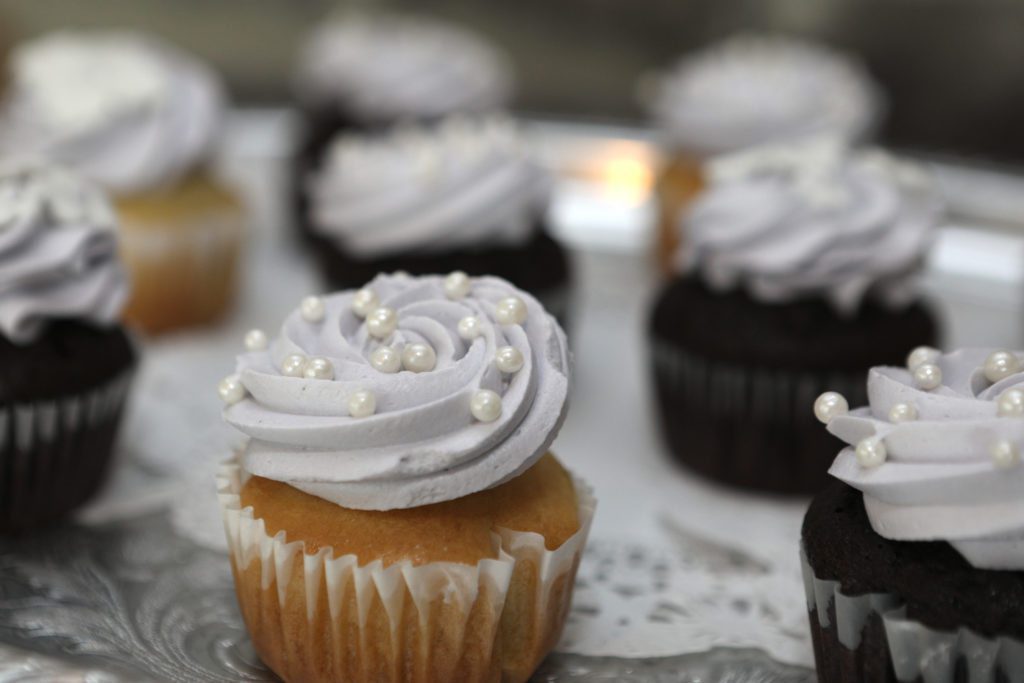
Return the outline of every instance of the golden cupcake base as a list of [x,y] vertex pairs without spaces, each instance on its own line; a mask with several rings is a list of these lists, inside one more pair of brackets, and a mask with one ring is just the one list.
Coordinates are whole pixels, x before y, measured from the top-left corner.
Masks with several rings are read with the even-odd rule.
[[705,186],[705,181],[701,161],[684,155],[677,155],[663,168],[656,183],[657,211],[657,222],[654,258],[662,274],[669,277],[675,274],[676,268],[677,251],[681,245],[681,222],[688,207]]

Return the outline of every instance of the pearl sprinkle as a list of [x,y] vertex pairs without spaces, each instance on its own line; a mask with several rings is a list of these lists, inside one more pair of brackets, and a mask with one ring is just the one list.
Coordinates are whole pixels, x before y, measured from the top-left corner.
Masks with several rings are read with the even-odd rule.
[[418,373],[423,372],[428,372],[434,369],[436,362],[436,354],[434,350],[430,345],[423,343],[413,343],[405,346],[402,352],[401,357],[402,366],[407,370]]
[[311,323],[316,323],[320,322],[324,319],[326,311],[325,301],[321,298],[316,296],[310,296],[303,299],[300,305],[300,311],[304,320]]
[[386,307],[378,307],[369,314],[366,319],[367,328],[371,336],[381,339],[388,337],[396,330],[398,321],[397,314],[393,309]]
[[396,373],[401,369],[402,363],[401,355],[394,348],[387,346],[381,346],[372,352],[370,359],[371,365],[380,372],[390,374]]
[[1013,353],[1006,351],[995,351],[989,355],[984,364],[984,375],[990,382],[995,383],[1021,371],[1021,362]]
[[222,401],[227,405],[232,405],[237,403],[244,399],[246,395],[246,390],[238,375],[230,375],[221,380],[218,385],[218,393]]
[[834,418],[838,416],[847,414],[849,410],[849,405],[845,397],[836,392],[825,392],[818,397],[814,404],[814,413],[817,419],[822,423],[827,424]]
[[1024,392],[1020,389],[1012,388],[1003,392],[999,397],[997,401],[997,415],[1000,417],[1024,417]]
[[309,360],[301,354],[292,354],[285,358],[281,366],[281,371],[283,375],[291,377],[303,377]]
[[265,350],[268,346],[269,342],[267,335],[262,330],[256,329],[252,329],[244,336],[244,346],[247,351],[254,352]]
[[457,325],[457,330],[460,337],[465,340],[470,341],[481,335],[483,331],[480,319],[474,316],[468,316],[461,319]]
[[1008,468],[1016,466],[1020,461],[1020,453],[1016,445],[1007,440],[999,440],[992,446],[991,453],[991,457],[994,465],[999,468]]
[[915,406],[907,403],[897,403],[892,406],[889,412],[889,421],[896,424],[918,420],[918,412]]
[[373,415],[376,411],[376,400],[375,396],[371,391],[365,390],[360,390],[353,393],[348,399],[347,406],[350,416],[356,418],[364,418]]
[[447,298],[454,300],[462,299],[470,293],[471,287],[471,281],[468,275],[462,271],[455,271],[444,278],[443,285],[444,292]]
[[353,297],[351,303],[351,308],[354,314],[360,318],[364,318],[379,306],[379,301],[378,297],[374,291],[368,288],[364,288],[357,291]]
[[910,371],[914,371],[919,366],[925,364],[934,364],[942,354],[937,349],[926,346],[919,346],[912,350],[907,357],[907,367]]
[[855,451],[857,460],[861,467],[866,468],[874,468],[883,464],[887,459],[887,451],[883,441],[871,438],[867,438],[860,441],[857,445]]
[[942,372],[939,366],[931,363],[925,363],[916,367],[912,372],[915,383],[918,388],[929,391],[936,389],[942,384],[943,377]]
[[470,406],[471,413],[475,419],[481,422],[492,422],[496,420],[500,417],[502,410],[502,404],[501,397],[496,393],[490,390],[477,390],[471,399]]
[[496,320],[503,325],[519,325],[526,321],[527,315],[527,308],[525,303],[520,297],[514,296],[510,296],[502,299],[498,302],[495,313]]
[[315,357],[309,359],[304,369],[304,378],[311,379],[330,380],[334,378],[334,369],[330,360],[322,357]]
[[502,372],[508,374],[515,373],[522,369],[525,361],[522,353],[517,349],[511,346],[500,347],[496,352],[495,359],[496,367]]

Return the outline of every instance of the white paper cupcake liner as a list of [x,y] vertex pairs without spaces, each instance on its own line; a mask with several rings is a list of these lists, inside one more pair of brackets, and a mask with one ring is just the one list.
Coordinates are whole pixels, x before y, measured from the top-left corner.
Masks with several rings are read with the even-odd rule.
[[573,583],[595,510],[595,501],[587,486],[576,480],[580,529],[556,550],[547,550],[542,536],[503,529],[493,536],[499,557],[470,565],[442,561],[416,566],[407,561],[384,567],[380,560],[361,565],[355,555],[335,556],[330,548],[306,555],[302,541],[289,542],[282,531],[271,538],[262,519],[254,518],[252,507],[241,508],[240,495],[244,475],[236,457],[219,468],[217,484],[240,605],[257,650],[271,668],[288,681],[526,681],[543,657],[556,644],[570,606]]
[[[949,631],[936,630],[906,617],[905,607],[896,595],[880,593],[850,596],[844,594],[838,581],[817,578],[802,549],[801,556],[805,588],[809,611],[816,617],[818,627],[832,635],[839,645],[849,651],[842,657],[833,652],[829,659],[843,661],[861,671],[868,669],[878,671],[890,668],[899,682],[921,681],[925,683],[996,683],[1024,681],[1024,642],[1008,637],[986,638],[966,628]],[[867,625],[875,616],[881,621],[885,648],[878,647],[881,643],[867,643]],[[856,662],[848,653],[887,652],[889,663]],[[827,683],[831,681],[824,669],[819,646],[816,642],[820,681]]]

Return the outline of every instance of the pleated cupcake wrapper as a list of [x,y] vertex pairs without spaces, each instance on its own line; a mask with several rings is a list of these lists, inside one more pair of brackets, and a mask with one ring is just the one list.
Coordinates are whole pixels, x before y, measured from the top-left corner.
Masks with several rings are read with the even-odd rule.
[[[936,630],[907,617],[905,607],[896,595],[880,593],[850,596],[844,594],[838,581],[817,578],[804,553],[801,549],[802,568],[809,611],[817,620],[817,627],[828,634],[833,645],[815,643],[821,683],[830,683],[822,657],[843,662],[847,670],[841,680],[888,681],[934,683],[994,683],[1024,681],[1024,642],[1008,637],[986,638],[966,628],[950,631]],[[865,679],[860,671],[889,671],[885,678]],[[889,662],[863,661],[868,652],[877,658],[887,653]],[[847,652],[818,652],[819,647],[835,647],[843,647]],[[880,619],[881,631],[866,628],[873,618]]]
[[111,454],[110,449],[134,373],[130,369],[94,390],[64,398],[12,404],[0,406],[0,528],[28,528],[37,522],[55,519],[89,496],[97,486]]
[[[472,564],[437,562],[416,566],[406,561],[385,567],[380,560],[360,565],[355,554],[335,556],[332,548],[322,548],[315,554],[305,554],[303,541],[288,542],[284,532],[269,536],[264,521],[254,517],[252,507],[241,508],[242,470],[236,457],[221,466],[216,480],[242,611],[258,651],[271,667],[288,681],[353,680],[489,681],[494,680],[525,681],[557,640],[569,610],[573,583],[596,505],[590,490],[580,480],[575,481],[579,505],[580,530],[558,548],[549,552],[541,535],[501,529],[494,535],[499,557]],[[261,604],[256,604],[246,575],[256,563]],[[296,621],[305,621],[306,630],[296,627]]]

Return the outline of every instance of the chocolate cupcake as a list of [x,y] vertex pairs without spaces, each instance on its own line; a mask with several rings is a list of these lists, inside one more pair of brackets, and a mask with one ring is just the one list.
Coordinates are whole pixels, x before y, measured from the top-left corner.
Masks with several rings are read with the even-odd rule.
[[816,497],[805,517],[802,538],[805,581],[819,680],[823,682],[957,681],[991,683],[1024,680],[1024,470],[1019,453],[1024,441],[1024,366],[1019,352],[972,349],[944,355],[924,347],[911,354],[907,367],[881,367],[870,370],[867,385],[869,406],[848,412],[848,400],[834,391],[819,398],[814,411],[847,446],[839,453],[829,473],[837,479]]
[[211,322],[225,314],[233,300],[244,217],[240,199],[209,169],[227,106],[220,78],[203,63],[155,37],[126,32],[82,32],[53,33],[18,46],[14,53],[11,88],[0,112],[0,153],[10,157],[46,158],[75,169],[106,188],[117,206],[121,227],[120,247],[134,286],[125,314],[131,324],[155,332]]
[[88,499],[101,484],[109,462],[136,355],[124,330],[115,324],[128,293],[127,280],[117,254],[117,226],[112,208],[98,189],[65,171],[43,166],[6,165],[0,168],[0,532],[20,532],[56,521]]
[[875,126],[883,110],[879,88],[855,58],[820,45],[780,36],[737,36],[682,58],[659,79],[646,102],[668,155],[657,184],[659,216],[656,256],[663,271],[670,274],[678,238],[677,223],[686,207],[707,181],[707,159],[757,146],[791,142],[809,136],[828,135],[851,141],[863,141]]
[[571,363],[564,333],[534,298],[496,277],[471,278],[455,289],[445,277],[380,276],[360,290],[307,299],[288,317],[275,341],[257,330],[249,334],[235,373],[219,385],[227,421],[251,438],[242,451],[222,468],[218,482],[239,606],[258,654],[285,681],[308,683],[335,681],[526,681],[558,639],[569,610],[573,584],[596,503],[586,486],[571,476],[548,451],[566,415]]
[[683,223],[686,239],[677,259],[678,275],[658,296],[651,320],[651,355],[660,421],[669,448],[678,459],[705,476],[737,486],[788,493],[813,493],[824,484],[832,443],[803,408],[826,388],[838,387],[855,400],[863,396],[863,373],[875,364],[898,362],[915,346],[934,343],[937,323],[916,296],[913,285],[942,207],[925,175],[876,151],[852,151],[836,141],[820,140],[799,145],[767,148],[718,159],[713,165],[714,181],[696,202]]
[[570,274],[567,254],[551,237],[545,224],[552,179],[535,158],[512,121],[499,115],[473,118],[451,117],[436,125],[405,127],[382,134],[344,135],[335,140],[321,168],[308,178],[310,205],[300,224],[331,290],[359,286],[381,272],[403,271],[415,275],[460,271],[473,275],[491,274],[506,279],[537,296],[560,320],[565,313]]

